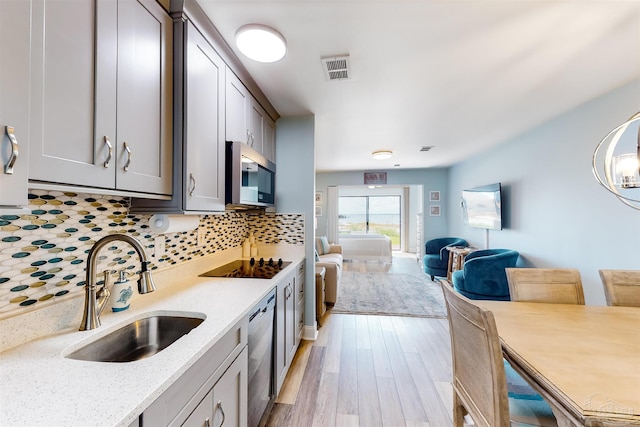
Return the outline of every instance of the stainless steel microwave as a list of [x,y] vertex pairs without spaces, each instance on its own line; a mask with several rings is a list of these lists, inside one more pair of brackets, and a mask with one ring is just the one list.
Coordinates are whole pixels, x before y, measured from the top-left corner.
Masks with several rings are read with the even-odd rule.
[[226,173],[225,188],[226,204],[228,208],[270,207],[275,205],[275,176],[276,166],[263,155],[242,142],[234,141],[226,141]]

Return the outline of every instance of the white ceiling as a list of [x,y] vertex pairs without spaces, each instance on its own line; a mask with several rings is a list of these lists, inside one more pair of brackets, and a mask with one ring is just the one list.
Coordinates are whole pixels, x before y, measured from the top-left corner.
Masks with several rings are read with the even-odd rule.
[[[238,27],[250,23],[259,23],[275,27],[288,41],[288,51],[285,59],[273,64],[256,63],[236,53],[281,116],[315,114],[316,171],[389,169],[398,163],[400,168],[415,168],[448,166],[514,137],[551,118],[640,77],[640,0],[358,0],[291,0],[287,1],[197,0],[234,51],[233,38]],[[320,57],[350,54],[352,80],[326,82]],[[370,154],[375,149],[392,149],[395,155],[389,160],[372,160]],[[428,152],[419,152],[421,146],[435,146]],[[595,134],[592,143],[594,148],[601,136]]]

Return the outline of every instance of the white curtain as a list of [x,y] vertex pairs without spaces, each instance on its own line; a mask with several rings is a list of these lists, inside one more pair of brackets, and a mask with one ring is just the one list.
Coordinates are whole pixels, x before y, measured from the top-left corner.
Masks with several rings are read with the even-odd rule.
[[338,229],[338,188],[335,186],[328,186],[327,189],[327,237],[330,242],[337,243],[339,242]]

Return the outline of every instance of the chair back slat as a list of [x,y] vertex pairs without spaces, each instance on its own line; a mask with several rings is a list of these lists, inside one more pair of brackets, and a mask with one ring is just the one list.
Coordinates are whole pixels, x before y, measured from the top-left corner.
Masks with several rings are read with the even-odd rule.
[[611,306],[617,306],[640,307],[640,270],[598,270],[603,283],[607,304]]
[[501,350],[494,318],[491,312],[485,311],[474,305],[466,298],[454,291],[448,283],[442,282],[448,314],[453,360],[454,416],[454,425],[462,427],[460,404],[466,409],[473,419],[476,426],[501,427],[509,426],[509,407],[505,374]]
[[557,269],[535,268],[507,268],[506,271],[511,299],[512,301],[569,304],[573,304],[584,305],[584,294],[580,274],[577,269]]

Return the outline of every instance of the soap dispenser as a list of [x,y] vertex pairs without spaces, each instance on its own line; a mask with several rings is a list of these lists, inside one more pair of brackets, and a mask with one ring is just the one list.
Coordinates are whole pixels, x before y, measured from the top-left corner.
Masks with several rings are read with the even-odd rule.
[[124,269],[119,272],[119,278],[114,284],[111,290],[111,303],[112,311],[115,312],[123,311],[128,309],[130,305],[130,299],[133,295],[133,291],[131,285],[126,276],[128,275]]
[[247,258],[250,257],[250,244],[249,239],[245,239],[242,245],[242,256],[243,258]]

